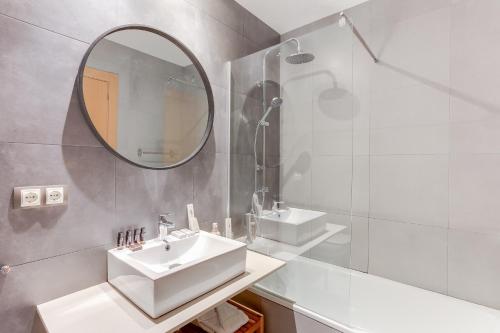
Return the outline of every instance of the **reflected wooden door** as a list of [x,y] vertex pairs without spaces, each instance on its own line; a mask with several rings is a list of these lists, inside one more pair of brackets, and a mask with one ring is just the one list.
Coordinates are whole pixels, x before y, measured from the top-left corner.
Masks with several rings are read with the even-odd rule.
[[116,149],[117,143],[117,116],[118,94],[118,75],[116,74],[95,69],[87,66],[84,71],[84,78],[83,82],[84,88],[84,96],[86,107],[93,124],[101,136],[112,148]]

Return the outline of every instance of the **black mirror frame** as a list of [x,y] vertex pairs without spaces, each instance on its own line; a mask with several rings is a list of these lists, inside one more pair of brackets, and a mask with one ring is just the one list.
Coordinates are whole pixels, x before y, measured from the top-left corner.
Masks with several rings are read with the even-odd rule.
[[[187,163],[195,157],[203,148],[207,142],[213,127],[214,115],[214,101],[213,92],[207,75],[200,62],[190,50],[190,49],[177,39],[155,28],[143,25],[131,24],[117,27],[107,31],[98,37],[90,46],[83,58],[79,68],[77,80],[77,88],[79,101],[81,110],[90,128],[104,147],[113,154],[126,162],[141,168],[156,170],[165,170],[175,168]],[[203,82],[207,96],[208,104],[208,116],[207,127],[198,147],[186,158],[179,162],[169,166],[156,168],[139,164],[130,160],[111,147],[101,136],[92,122],[84,100],[83,87],[84,71],[88,58],[95,47],[103,38],[115,32],[123,30],[141,30],[151,32],[163,37],[171,42],[183,51],[193,64],[198,72]]]

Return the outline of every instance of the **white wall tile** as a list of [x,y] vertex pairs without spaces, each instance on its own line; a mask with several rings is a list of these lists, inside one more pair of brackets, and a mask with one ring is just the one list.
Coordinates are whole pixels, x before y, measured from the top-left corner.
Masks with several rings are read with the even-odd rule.
[[371,103],[371,119],[370,124],[372,128],[402,127],[413,126],[424,126],[446,124],[449,122],[449,96],[448,91],[444,91],[427,85],[422,84],[403,87],[372,96]]
[[449,150],[449,129],[447,125],[439,125],[435,126],[417,126],[393,128],[373,129],[370,130],[370,153],[376,155],[397,154],[395,155],[414,154],[447,154]]
[[352,198],[352,214],[358,216],[369,217],[369,211],[370,179],[370,158],[367,154],[363,156],[354,156],[353,161],[354,164],[353,169]]
[[498,61],[500,54],[500,45],[497,40],[500,33],[500,22],[496,16],[500,9],[500,2],[493,0],[484,0],[482,1],[461,1],[452,6],[451,41],[451,115],[453,123],[452,132],[452,148],[454,152],[487,153],[500,153],[500,95],[497,90],[500,85],[500,68]]
[[351,250],[350,267],[353,269],[364,272],[368,271],[369,238],[369,220],[365,217],[361,217],[353,216],[351,220]]
[[493,232],[500,233],[500,155],[476,155],[469,154],[465,155],[452,155],[450,162],[450,227],[453,228],[472,231]]
[[[372,93],[377,94],[382,93],[406,86],[415,85],[424,85],[446,90],[449,85],[449,46],[450,12],[449,7],[429,12],[397,23],[389,22],[373,29],[369,41],[376,55],[380,58],[380,62],[374,68],[371,79]],[[433,50],[427,53],[423,50]]]
[[448,156],[426,156],[372,156],[370,170],[370,217],[415,223],[425,225],[446,227],[448,223]]
[[394,21],[400,21],[418,16],[448,6],[451,0],[403,0],[405,1],[397,0],[370,0],[372,22],[375,24],[382,24]]
[[448,293],[452,296],[499,309],[500,307],[500,286],[499,282],[500,270],[500,262],[498,258],[498,253],[500,253],[500,236],[494,235],[477,234],[473,233],[454,230],[450,230],[448,239],[449,243],[448,286]]
[[312,206],[320,210],[325,210],[329,212],[344,213],[349,214],[351,206],[351,191],[352,169],[352,156],[318,156],[313,158],[312,181]]
[[445,293],[447,288],[446,274],[447,248],[447,229],[424,226],[414,224],[384,221],[371,219],[369,227],[369,273],[430,290]]

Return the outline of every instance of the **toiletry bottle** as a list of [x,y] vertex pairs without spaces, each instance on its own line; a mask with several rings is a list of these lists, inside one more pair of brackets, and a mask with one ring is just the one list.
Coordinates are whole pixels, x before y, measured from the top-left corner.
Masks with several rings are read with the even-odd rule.
[[221,235],[219,230],[218,228],[218,224],[219,223],[215,222],[213,223],[212,224],[212,228],[211,233],[215,235],[219,236]]

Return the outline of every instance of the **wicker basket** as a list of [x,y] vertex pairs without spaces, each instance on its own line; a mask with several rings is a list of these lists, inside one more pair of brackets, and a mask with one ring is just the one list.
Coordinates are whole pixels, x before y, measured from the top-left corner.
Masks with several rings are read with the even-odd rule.
[[[229,300],[228,303],[232,304],[244,312],[248,316],[249,320],[246,324],[239,328],[235,333],[264,333],[264,316],[256,311],[242,305],[232,300]],[[190,324],[177,331],[177,333],[204,333],[205,331],[193,324]]]

